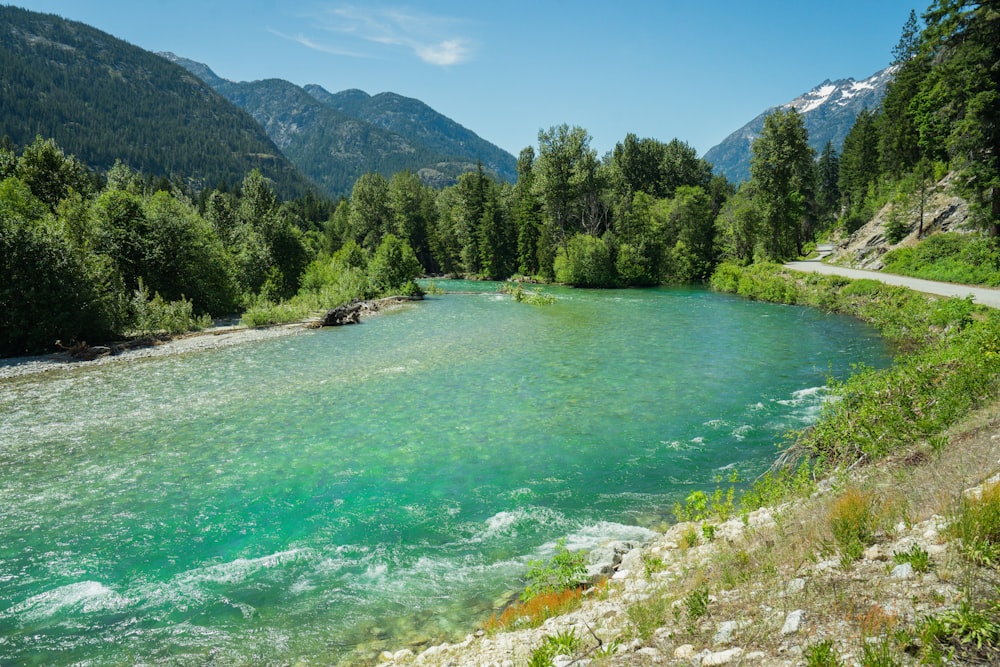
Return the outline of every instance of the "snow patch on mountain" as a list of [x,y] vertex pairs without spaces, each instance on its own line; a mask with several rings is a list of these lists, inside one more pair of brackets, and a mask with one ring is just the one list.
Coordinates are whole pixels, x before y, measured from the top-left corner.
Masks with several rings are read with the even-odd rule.
[[861,81],[850,78],[833,81],[827,79],[809,91],[789,102],[768,109],[746,125],[730,135],[723,142],[706,152],[704,158],[713,163],[716,173],[723,174],[732,181],[739,182],[749,179],[749,168],[752,142],[761,133],[766,116],[778,110],[795,109],[802,117],[803,122],[809,132],[810,144],[818,153],[822,151],[827,142],[831,142],[836,150],[840,150],[847,133],[862,109],[874,110],[879,107],[886,90],[896,71],[896,67],[888,67]]

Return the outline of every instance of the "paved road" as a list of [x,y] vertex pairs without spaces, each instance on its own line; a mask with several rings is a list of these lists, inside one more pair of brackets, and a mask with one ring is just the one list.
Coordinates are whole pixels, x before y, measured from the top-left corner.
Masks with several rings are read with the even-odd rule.
[[818,260],[786,263],[786,268],[807,272],[838,275],[854,279],[866,278],[876,280],[887,284],[901,286],[925,293],[946,296],[965,297],[971,295],[976,303],[995,308],[1000,308],[1000,290],[987,288],[932,281],[873,271],[852,269],[825,264]]

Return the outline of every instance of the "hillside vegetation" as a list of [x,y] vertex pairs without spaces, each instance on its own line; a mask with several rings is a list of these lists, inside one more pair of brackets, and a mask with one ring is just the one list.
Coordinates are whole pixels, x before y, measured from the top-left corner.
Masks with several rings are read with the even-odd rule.
[[31,144],[37,136],[51,138],[89,167],[105,173],[118,159],[147,175],[174,179],[199,189],[224,184],[235,187],[252,169],[259,169],[285,198],[302,196],[312,187],[248,114],[233,106],[198,79],[164,59],[86,25],[9,6],[0,7],[0,136],[5,136],[18,148]]

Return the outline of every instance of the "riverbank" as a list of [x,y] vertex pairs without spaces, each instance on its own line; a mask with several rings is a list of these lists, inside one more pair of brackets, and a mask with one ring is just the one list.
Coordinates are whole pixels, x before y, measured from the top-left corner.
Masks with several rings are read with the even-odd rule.
[[[84,350],[84,354],[67,350],[52,354],[0,359],[0,380],[62,370],[83,368],[111,363],[120,363],[149,358],[193,353],[304,333],[320,326],[321,317],[317,316],[297,322],[256,327],[248,327],[238,324],[222,324],[198,331],[169,336],[155,337],[109,344]],[[369,318],[414,301],[408,297],[388,297],[358,302],[352,312],[356,312],[359,318]]]
[[481,630],[458,644],[433,646],[417,654],[410,649],[381,655],[388,665],[558,665],[597,663],[615,665],[803,665],[997,664],[1000,660],[1000,620],[992,559],[981,551],[999,548],[1000,528],[981,518],[1000,511],[1000,402],[996,400],[992,316],[964,302],[926,300],[898,290],[789,273],[780,267],[731,268],[717,278],[723,289],[755,298],[805,304],[850,313],[872,322],[906,349],[917,350],[884,374],[870,374],[841,388],[840,400],[798,444],[800,454],[826,462],[813,469],[822,479],[760,495],[778,501],[735,519],[717,515],[699,522],[677,524],[645,546],[627,553],[603,592],[592,592],[577,612],[549,619],[539,628],[489,636]]
[[[984,481],[1000,470],[1000,403],[993,402],[948,431],[949,446],[934,452],[925,445],[905,449],[885,465],[834,476],[806,497],[721,522],[709,520],[676,524],[650,543],[625,554],[605,590],[587,593],[579,611],[549,619],[540,628],[490,635],[480,630],[460,642],[382,654],[383,665],[494,665],[498,667],[531,664],[535,653],[558,637],[576,637],[576,648],[550,664],[660,665],[739,665],[786,666],[805,664],[805,658],[827,646],[840,661],[810,664],[909,664],[922,646],[915,630],[923,619],[958,609],[969,594],[988,595],[989,570],[970,563],[947,528],[962,497],[981,495]],[[858,559],[844,563],[829,522],[851,489],[878,496],[879,527]],[[988,647],[960,656],[973,664],[990,664],[999,656]],[[898,656],[901,662],[865,662],[875,651]],[[948,664],[967,664],[962,658]]]

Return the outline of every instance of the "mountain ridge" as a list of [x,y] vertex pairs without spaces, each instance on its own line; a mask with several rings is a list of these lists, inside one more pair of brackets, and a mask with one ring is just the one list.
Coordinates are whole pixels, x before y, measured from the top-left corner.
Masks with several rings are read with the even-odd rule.
[[866,108],[873,110],[879,107],[896,70],[891,65],[860,81],[850,78],[824,81],[791,101],[771,107],[728,136],[719,144],[707,150],[703,157],[713,164],[716,172],[725,175],[730,181],[739,182],[749,180],[751,145],[762,130],[766,117],[777,110],[795,109],[802,117],[803,123],[809,133],[809,143],[819,154],[828,142],[832,142],[835,149],[839,151],[846,136],[860,112]]
[[109,169],[118,159],[148,175],[184,179],[197,188],[212,187],[220,183],[237,184],[253,169],[258,167],[285,197],[301,196],[315,187],[299,172],[248,114],[225,100],[199,78],[152,53],[86,24],[11,6],[0,6],[0,132],[17,145],[26,145],[39,136],[54,139],[61,148],[99,172]]
[[161,56],[183,67],[200,78],[231,102],[248,112],[264,129],[275,143],[296,166],[334,196],[349,194],[356,179],[365,173],[377,171],[388,177],[397,171],[410,170],[432,185],[452,184],[460,173],[474,170],[481,161],[485,170],[504,180],[513,181],[516,177],[516,161],[514,157],[419,100],[388,92],[371,95],[357,88],[333,94],[315,83],[301,87],[280,78],[238,83],[220,77],[207,65],[165,51]]

